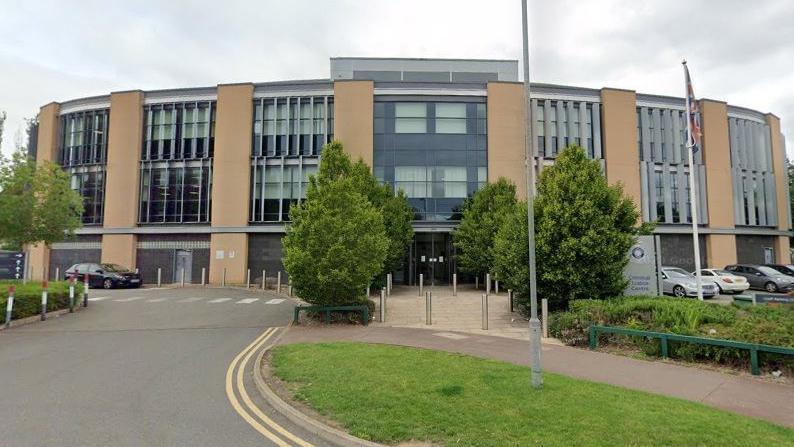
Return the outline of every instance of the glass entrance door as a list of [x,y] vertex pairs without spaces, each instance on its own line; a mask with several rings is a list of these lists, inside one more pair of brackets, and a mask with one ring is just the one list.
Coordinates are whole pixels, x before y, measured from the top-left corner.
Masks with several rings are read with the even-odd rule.
[[415,235],[411,261],[413,273],[414,284],[418,284],[420,274],[424,275],[424,281],[425,285],[445,285],[450,283],[453,260],[451,255],[452,249],[451,238],[449,233],[416,233]]

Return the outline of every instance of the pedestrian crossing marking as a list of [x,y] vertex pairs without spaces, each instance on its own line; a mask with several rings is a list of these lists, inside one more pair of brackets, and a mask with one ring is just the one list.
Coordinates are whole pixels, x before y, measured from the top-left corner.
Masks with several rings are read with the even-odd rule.
[[210,303],[220,303],[224,302],[229,301],[232,299],[230,298],[217,298],[219,299],[214,299],[207,302]]
[[127,298],[114,300],[116,302],[129,302],[138,300],[144,298],[142,297],[131,297]]
[[277,299],[271,299],[268,301],[264,303],[266,304],[279,304],[285,301],[284,299],[280,299],[276,298]]
[[242,299],[236,302],[236,304],[249,304],[255,302],[259,300],[259,298],[244,298],[246,299]]

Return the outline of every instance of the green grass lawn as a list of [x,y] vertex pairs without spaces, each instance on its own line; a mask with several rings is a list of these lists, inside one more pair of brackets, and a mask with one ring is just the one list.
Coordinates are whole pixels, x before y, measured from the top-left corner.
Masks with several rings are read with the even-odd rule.
[[431,442],[448,446],[630,446],[649,445],[680,446],[794,446],[794,430],[715,409],[696,403],[545,373],[545,387],[537,392],[530,387],[528,368],[501,362],[427,350],[356,343],[328,343],[278,346],[273,353],[273,370],[295,393],[295,397],[338,422],[354,435],[369,440],[391,444],[412,440]]

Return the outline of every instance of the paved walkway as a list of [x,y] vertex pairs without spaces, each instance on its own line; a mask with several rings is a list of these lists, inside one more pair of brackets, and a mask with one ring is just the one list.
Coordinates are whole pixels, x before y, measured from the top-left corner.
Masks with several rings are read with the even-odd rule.
[[[710,406],[766,420],[794,428],[794,386],[768,382],[744,375],[732,375],[661,362],[644,361],[621,356],[544,343],[542,353],[545,370],[573,377],[700,402]],[[523,340],[446,331],[435,328],[430,330],[410,328],[379,327],[372,325],[368,327],[347,326],[313,327],[294,326],[288,329],[280,340],[282,344],[306,342],[355,341],[401,345],[468,354],[479,357],[496,359],[522,365],[528,365],[528,344]]]
[[[397,327],[428,328],[426,321],[425,292],[432,292],[432,328],[439,330],[449,330],[484,335],[491,335],[528,340],[528,322],[517,312],[510,312],[507,290],[501,289],[497,295],[493,289],[488,299],[488,331],[482,329],[482,295],[486,292],[482,288],[478,290],[469,284],[458,286],[457,295],[453,296],[452,286],[424,287],[421,298],[419,294],[419,288],[411,286],[395,286],[390,297],[387,298],[385,323],[375,322],[375,326]],[[379,315],[379,299],[373,295],[376,305],[376,316]]]

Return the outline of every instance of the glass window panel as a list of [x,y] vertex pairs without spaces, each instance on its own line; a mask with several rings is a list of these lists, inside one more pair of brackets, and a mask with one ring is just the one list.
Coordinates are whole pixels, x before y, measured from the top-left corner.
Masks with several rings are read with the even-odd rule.
[[395,133],[426,133],[426,118],[401,118],[395,120]]
[[435,106],[436,114],[436,118],[466,118],[466,104],[462,103],[437,103]]
[[425,103],[395,103],[395,117],[400,118],[406,117],[409,118],[422,118],[426,117],[427,113],[427,107]]
[[466,119],[443,119],[441,118],[436,120],[436,133],[449,134],[466,134]]
[[395,182],[406,181],[427,181],[427,171],[426,167],[422,166],[397,166],[394,168],[395,172]]

